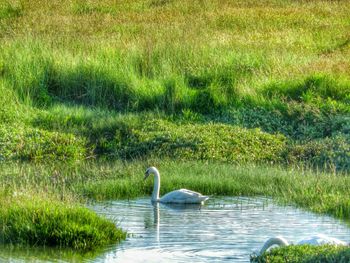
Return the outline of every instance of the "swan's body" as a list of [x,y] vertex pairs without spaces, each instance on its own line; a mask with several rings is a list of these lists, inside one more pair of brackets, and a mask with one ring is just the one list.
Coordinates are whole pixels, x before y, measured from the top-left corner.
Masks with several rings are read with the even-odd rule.
[[276,246],[288,246],[289,244],[287,240],[282,237],[276,236],[278,237],[274,237],[270,238],[266,241],[261,249],[258,254],[259,255],[263,254],[263,253],[271,248],[271,247]]
[[148,179],[147,178],[150,174],[154,174],[154,186],[152,194],[152,202],[170,203],[183,204],[200,204],[207,200],[209,197],[193,191],[185,189],[176,190],[168,193],[164,195],[164,196],[160,198],[159,196],[160,184],[160,175],[158,170],[154,167],[151,167],[146,170],[145,177],[144,179]]
[[[348,245],[347,243],[338,239],[326,236],[326,235],[319,234],[299,241],[295,244],[300,245],[324,245],[328,244],[329,245]],[[273,246],[277,245],[278,246],[288,246],[289,244],[287,240],[282,237],[277,236],[279,237],[274,237],[267,240],[264,244],[259,253],[259,256]]]

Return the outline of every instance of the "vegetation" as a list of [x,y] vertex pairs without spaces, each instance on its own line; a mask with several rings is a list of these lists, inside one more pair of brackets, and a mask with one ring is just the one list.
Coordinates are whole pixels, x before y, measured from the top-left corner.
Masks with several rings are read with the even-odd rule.
[[82,160],[86,155],[86,146],[84,140],[77,137],[71,134],[52,132],[33,128],[8,126],[0,125],[0,159],[5,160],[25,160],[29,161],[48,160]]
[[125,238],[125,233],[117,229],[113,223],[99,217],[94,213],[86,208],[81,207],[70,203],[64,203],[48,199],[31,197],[27,192],[15,192],[14,195],[20,195],[19,197],[7,196],[0,199],[1,204],[0,217],[0,228],[1,226],[0,239],[0,243],[9,243],[29,245],[39,245],[68,247],[80,250],[89,250],[118,241]]
[[[143,173],[148,166],[153,165],[157,166],[162,174],[162,181],[161,194],[180,188],[189,188],[213,196],[221,195],[238,196],[269,196],[283,204],[292,204],[319,213],[329,214],[347,221],[350,217],[350,207],[348,198],[344,198],[350,190],[350,177],[340,174],[336,175],[323,172],[314,172],[310,170],[292,169],[265,166],[245,165],[241,166],[215,162],[185,161],[176,161],[161,159],[154,159],[145,161],[129,162],[91,162],[72,165],[52,164],[24,164],[20,165],[4,164],[0,167],[0,181],[7,194],[24,193],[33,189],[45,189],[45,193],[50,193],[62,200],[73,200],[81,198],[83,202],[85,198],[96,200],[121,199],[128,199],[151,194],[153,187],[152,180],[143,182]],[[38,197],[44,194],[38,192]]]
[[[210,194],[268,195],[305,208],[347,219],[350,215],[347,176],[350,170],[350,23],[350,3],[346,1],[241,0],[237,1],[214,0],[146,0],[98,1],[64,0],[60,2],[36,0],[0,0],[0,160],[1,164],[0,181],[0,203],[7,204],[11,199],[15,206],[1,205],[0,223],[16,217],[13,228],[0,232],[2,241],[33,244],[33,235],[40,244],[73,246],[88,249],[123,237],[116,229],[108,235],[98,229],[109,229],[109,223],[76,205],[86,197],[100,199],[130,197],[149,193],[150,187],[141,183],[136,175],[143,170],[151,157],[167,173],[162,190],[185,186]],[[29,190],[37,192],[38,199],[15,197],[8,198],[8,193]],[[28,215],[34,211],[39,222],[38,229],[24,228],[32,224]],[[66,229],[53,238],[46,236],[50,227]],[[50,226],[48,218],[58,218],[62,225]],[[45,200],[47,196],[54,196],[51,211]],[[223,180],[208,180],[208,171]],[[194,174],[185,178],[181,175],[190,169]],[[99,164],[90,164],[90,159],[97,160]]]
[[350,259],[350,249],[346,247],[340,246],[326,246],[328,245],[320,246],[312,246],[308,245],[294,246],[294,245],[271,250],[267,252],[260,256],[251,258],[251,262],[261,263],[274,262],[276,263],[281,262],[288,262],[309,263],[320,262],[329,263],[348,262]]
[[[1,6],[0,88],[4,95],[0,100],[4,108],[0,112],[1,120],[27,131],[20,135],[10,128],[5,133],[19,137],[24,144],[36,144],[37,136],[30,136],[34,132],[40,135],[40,150],[29,149],[27,154],[18,154],[18,143],[6,142],[7,159],[42,159],[51,154],[66,160],[77,160],[94,156],[118,159],[145,155],[143,154],[177,156],[181,159],[210,159],[237,162],[269,162],[297,165],[301,164],[334,170],[348,170],[350,161],[349,153],[350,99],[348,22],[350,5],[344,1],[336,2],[315,1],[303,2],[270,0],[263,3],[254,0],[233,2],[221,1],[98,1],[67,0],[59,4],[44,4],[39,0],[26,0],[19,2],[5,1]],[[267,138],[275,141],[271,155],[257,159]],[[220,152],[211,153],[209,149],[216,149],[217,133],[210,133],[213,128],[226,137]],[[207,131],[207,135],[191,140],[182,134],[188,130],[198,130]],[[235,151],[247,142],[250,148],[242,151],[252,155],[235,156]],[[202,156],[198,156],[192,145],[200,141],[199,149],[206,148]],[[49,145],[53,135],[63,146],[56,148]],[[281,136],[285,136],[284,151],[279,151]],[[135,133],[147,133],[143,138],[135,138]],[[256,127],[269,134],[257,133]],[[159,119],[155,122],[144,122],[146,114],[146,120]],[[36,142],[26,141],[29,136]],[[168,128],[158,127],[159,122]],[[153,130],[153,138],[148,132]]]

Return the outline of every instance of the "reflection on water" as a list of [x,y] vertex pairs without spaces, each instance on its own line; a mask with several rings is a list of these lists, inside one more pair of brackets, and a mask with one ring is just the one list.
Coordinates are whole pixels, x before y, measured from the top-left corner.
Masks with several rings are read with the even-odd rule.
[[98,255],[89,255],[80,258],[70,252],[68,255],[63,255],[58,252],[46,252],[41,254],[33,251],[11,253],[0,247],[0,261],[23,262],[120,262],[249,262],[249,255],[260,248],[266,239],[272,236],[282,235],[289,241],[295,242],[305,237],[321,233],[350,242],[350,229],[343,223],[330,217],[317,215],[290,207],[281,207],[276,205],[270,200],[263,198],[232,198],[212,198],[205,206],[191,205],[172,205],[156,204],[152,205],[149,198],[145,198],[128,201],[101,202],[90,206],[95,212],[115,221],[117,225],[128,231],[129,237],[121,244],[108,247]]
[[112,218],[122,227],[132,235],[119,246],[113,247],[90,262],[226,262],[249,262],[249,255],[258,250],[267,238],[277,235],[282,235],[290,241],[295,242],[305,237],[321,233],[335,237],[350,242],[350,229],[344,224],[339,221],[327,216],[321,216],[290,207],[281,207],[276,205],[270,200],[263,198],[231,198],[213,198],[205,206],[152,204],[148,198],[126,201],[119,201],[97,204],[92,207],[96,212],[107,217]]
[[90,252],[83,254],[76,253],[76,251],[69,249],[60,249],[48,247],[28,247],[9,245],[0,245],[0,262],[26,263],[31,262],[72,262],[70,263],[78,262],[82,262],[88,258],[93,258],[101,252]]

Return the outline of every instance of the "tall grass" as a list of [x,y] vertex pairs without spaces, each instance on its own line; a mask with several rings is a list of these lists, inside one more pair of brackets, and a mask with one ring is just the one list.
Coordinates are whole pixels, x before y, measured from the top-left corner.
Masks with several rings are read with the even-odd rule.
[[[272,74],[262,84],[260,80],[265,67],[271,67],[268,60],[259,54],[239,52],[235,53],[223,50],[219,53],[204,47],[194,51],[186,46],[175,46],[168,51],[165,47],[156,47],[151,51],[135,49],[125,50],[99,47],[94,51],[87,53],[79,49],[72,54],[66,51],[52,49],[49,45],[29,39],[25,44],[15,42],[3,46],[0,59],[3,63],[3,76],[5,88],[15,91],[22,102],[28,105],[43,107],[51,105],[55,102],[75,103],[118,111],[139,111],[159,109],[173,114],[187,108],[202,113],[209,113],[249,104],[255,106],[283,109],[285,102],[312,105],[325,111],[349,112],[349,98],[350,86],[349,81],[345,76],[340,79],[320,73],[309,75],[296,76],[291,80],[279,77],[277,81]],[[241,87],[245,83],[251,88]],[[218,61],[217,56],[223,59]]]
[[315,173],[309,170],[288,169],[256,166],[233,166],[228,164],[192,162],[155,161],[151,162],[122,165],[118,164],[110,166],[95,167],[97,174],[102,174],[103,179],[97,182],[93,180],[86,180],[76,188],[85,195],[97,199],[130,198],[151,193],[153,186],[152,182],[143,183],[140,177],[145,167],[152,164],[158,166],[162,175],[162,181],[161,194],[180,188],[189,188],[210,195],[243,195],[250,196],[261,195],[275,198],[285,204],[292,204],[316,212],[330,214],[334,216],[346,219],[350,218],[349,201],[345,194],[349,191],[349,178],[341,174],[337,175],[324,173]]
[[117,162],[87,163],[73,166],[51,165],[2,165],[0,177],[3,189],[8,193],[20,192],[24,189],[44,189],[67,200],[73,195],[75,199],[89,198],[102,200],[106,199],[133,198],[151,194],[153,187],[152,180],[144,182],[142,176],[145,169],[153,164],[159,168],[162,178],[161,194],[180,188],[189,188],[213,196],[229,195],[262,196],[272,197],[284,204],[292,204],[315,212],[329,214],[346,220],[350,218],[349,202],[347,195],[350,186],[349,177],[344,174],[333,174],[300,169],[286,169],[275,167],[247,165],[240,166],[214,162],[182,162],[157,159],[140,162]]
[[[212,195],[267,195],[311,210],[345,218],[349,218],[348,178],[339,174],[349,172],[350,90],[349,38],[350,4],[346,1],[291,1],[273,0],[221,1],[124,0],[80,1],[7,0],[0,2],[0,173],[1,210],[0,224],[12,226],[0,233],[1,240],[8,242],[51,244],[86,248],[123,238],[123,234],[92,213],[77,206],[74,200],[134,197],[150,193],[152,185],[141,183],[137,174],[146,167],[145,162],[91,165],[80,161],[93,158],[116,159],[159,157],[175,157],[183,161],[158,163],[165,175],[161,191],[167,191],[176,187],[189,187]],[[39,201],[14,196],[12,207],[5,197],[27,192],[36,193]],[[292,169],[296,166],[330,170],[331,174],[315,173]],[[254,167],[254,163],[265,165],[271,162],[290,166],[287,171],[277,168]],[[52,210],[45,199],[47,194],[54,197]],[[231,166],[249,162],[247,167]],[[210,163],[215,160],[232,164]],[[40,166],[49,159],[51,165]],[[187,160],[202,160],[198,164]],[[36,161],[35,165],[21,161]],[[53,219],[60,223],[51,225]],[[65,161],[59,165],[56,160]]]
[[[104,117],[101,121],[98,116],[116,115],[120,113],[140,115],[139,124],[147,111],[179,124],[185,119],[191,123],[202,124],[217,122],[248,128],[259,128],[268,133],[275,134],[282,133],[287,139],[287,151],[277,158],[285,163],[305,162],[316,166],[347,170],[349,157],[346,152],[349,146],[349,96],[350,92],[348,39],[350,5],[346,2],[307,1],[264,1],[264,5],[255,0],[241,1],[108,1],[84,1],[66,0],[60,4],[54,3],[45,4],[40,0],[21,0],[21,15],[1,20],[0,73],[1,101],[5,107],[0,110],[1,120],[17,124],[20,119],[24,130],[40,129],[40,135],[48,132],[69,133],[86,141],[85,156],[120,157],[116,152],[120,152],[119,135],[123,133],[128,141],[142,125],[133,126],[119,117]],[[15,2],[6,2],[8,6],[17,6]],[[143,145],[135,145],[136,152]],[[71,152],[68,148],[60,152]]]

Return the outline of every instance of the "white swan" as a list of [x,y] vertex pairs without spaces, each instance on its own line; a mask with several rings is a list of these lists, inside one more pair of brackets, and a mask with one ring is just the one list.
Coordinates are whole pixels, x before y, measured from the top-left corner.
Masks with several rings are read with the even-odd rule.
[[154,176],[154,186],[152,194],[152,199],[151,197],[152,202],[170,203],[183,204],[200,204],[207,200],[209,197],[193,191],[185,189],[176,190],[168,193],[162,197],[160,198],[159,199],[160,183],[160,175],[158,170],[155,167],[151,167],[146,170],[144,180],[146,180],[147,179],[149,175],[153,174]]
[[[325,244],[332,245],[349,245],[349,244],[345,242],[335,238],[329,237],[325,235],[321,234],[320,234],[301,240],[296,243],[296,245],[327,245]],[[266,251],[273,246],[277,245],[278,246],[286,246],[290,245],[286,239],[282,237],[278,236],[277,237],[273,237],[269,239],[266,241],[258,254],[259,255],[263,254]]]

